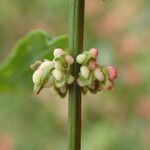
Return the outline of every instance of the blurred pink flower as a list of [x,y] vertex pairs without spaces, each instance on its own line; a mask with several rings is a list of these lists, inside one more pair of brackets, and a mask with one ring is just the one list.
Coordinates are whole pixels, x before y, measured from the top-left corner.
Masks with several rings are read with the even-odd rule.
[[133,65],[129,64],[131,65],[121,66],[123,67],[119,70],[121,70],[120,75],[121,73],[120,77],[121,75],[123,79],[128,86],[135,86],[141,83],[142,79],[142,74],[138,67],[132,64]]
[[13,138],[11,136],[7,135],[0,135],[0,150],[14,150],[14,145]]
[[139,35],[131,34],[129,35],[128,35],[122,38],[117,42],[119,42],[118,45],[118,50],[121,57],[126,57],[124,58],[131,56],[132,56],[138,52],[140,45],[141,47],[141,42],[138,36]]
[[137,114],[145,118],[150,119],[150,96],[143,96],[140,100],[140,101],[137,106]]

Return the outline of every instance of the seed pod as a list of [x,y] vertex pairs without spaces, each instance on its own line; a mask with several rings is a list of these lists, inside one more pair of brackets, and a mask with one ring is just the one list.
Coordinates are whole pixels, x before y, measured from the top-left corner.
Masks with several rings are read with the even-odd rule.
[[71,65],[74,63],[74,58],[70,55],[66,55],[65,59],[68,64]]
[[61,71],[57,69],[55,69],[55,71],[54,69],[52,73],[54,77],[57,81],[60,81],[62,79],[62,75],[63,76]]
[[89,76],[90,71],[89,71],[88,67],[84,66],[81,66],[80,70],[81,72],[81,74],[86,80]]
[[71,84],[74,80],[74,77],[71,75],[70,75],[67,81],[67,84]]
[[57,57],[63,54],[64,53],[62,49],[58,48],[54,49],[53,55],[55,56],[53,57]]
[[111,80],[111,81],[116,79],[117,77],[117,69],[111,65],[107,66],[107,67],[109,75],[109,80]]
[[86,55],[85,54],[81,54],[77,56],[76,61],[80,64],[81,64],[85,61],[86,57]]
[[95,58],[97,58],[98,54],[98,49],[94,48],[90,49],[89,53]]
[[94,75],[96,79],[100,81],[104,81],[105,78],[103,73],[100,68],[96,68],[94,71]]

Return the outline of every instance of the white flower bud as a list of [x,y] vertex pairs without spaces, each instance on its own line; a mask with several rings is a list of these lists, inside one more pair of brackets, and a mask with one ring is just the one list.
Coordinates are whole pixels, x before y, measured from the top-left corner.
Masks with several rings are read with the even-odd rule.
[[70,55],[66,55],[66,58],[65,58],[68,64],[70,64],[70,65],[74,63],[74,58]]
[[104,81],[105,77],[104,79],[104,75],[100,68],[96,68],[94,71],[94,75],[96,79],[100,81]]
[[74,77],[71,75],[70,75],[67,81],[67,84],[71,84],[74,80]]
[[54,49],[53,56],[54,54],[54,58],[55,57],[62,55],[64,53],[62,49],[58,48]]
[[61,93],[65,94],[67,91],[67,90],[66,86],[64,86],[60,88]]
[[81,81],[78,77],[77,82],[80,87],[84,87],[84,83],[85,82]]
[[85,78],[87,79],[89,76],[90,71],[89,71],[88,67],[84,66],[81,66],[80,71],[81,71],[81,75]]
[[78,55],[76,59],[79,64],[82,64],[86,58],[86,55],[85,54],[82,54]]
[[43,62],[40,66],[39,69],[44,69],[42,70],[48,69],[54,66],[54,63],[51,61],[47,61]]
[[42,76],[44,75],[44,71],[41,69],[36,70],[33,74],[32,79],[34,84],[39,84],[41,81]]
[[52,72],[54,77],[57,81],[60,81],[62,79],[62,75],[63,76],[61,71],[57,69],[56,69]]
[[61,63],[59,62],[55,62],[55,68],[59,70],[61,70],[63,67]]

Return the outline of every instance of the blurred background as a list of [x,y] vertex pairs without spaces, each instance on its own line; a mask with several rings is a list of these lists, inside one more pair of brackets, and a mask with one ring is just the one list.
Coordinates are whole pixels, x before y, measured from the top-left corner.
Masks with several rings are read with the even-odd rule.
[[[85,42],[84,46],[87,50],[93,47],[99,48],[100,52],[99,62],[102,64],[112,64],[118,68],[118,78],[115,89],[110,92],[101,92],[95,96],[90,94],[83,96],[82,131],[82,150],[150,150],[150,105],[150,43],[150,0],[114,0],[108,0],[104,1],[98,0],[86,0],[85,33]],[[52,93],[45,89],[37,96],[25,90],[21,90],[14,93],[5,92],[0,94],[0,150],[67,150],[67,98],[61,99],[57,95]],[[2,64],[12,51],[13,46],[17,40],[24,36],[27,32],[37,28],[41,28],[45,30],[52,36],[64,35],[68,33],[68,0],[0,0],[0,63]]]

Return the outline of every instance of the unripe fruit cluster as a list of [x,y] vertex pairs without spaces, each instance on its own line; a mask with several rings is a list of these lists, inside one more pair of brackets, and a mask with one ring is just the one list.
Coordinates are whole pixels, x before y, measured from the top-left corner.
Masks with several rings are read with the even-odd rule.
[[108,66],[102,66],[97,63],[98,51],[98,49],[94,48],[93,48],[88,51],[84,51],[82,54],[78,55],[76,59],[79,64],[81,65],[78,80],[77,78],[78,85],[82,87],[82,91],[83,93],[87,93],[89,91],[94,94],[103,89],[105,89],[109,90],[113,88],[114,84],[114,80],[115,80],[117,76],[117,69],[110,65]]
[[61,97],[64,97],[66,94],[68,90],[68,85],[69,85],[74,81],[74,77],[71,75],[70,70],[70,64],[71,66],[74,62],[74,61],[73,57],[66,52],[59,48],[58,48],[53,51],[54,57],[55,58],[51,61],[49,60],[37,61],[30,67],[35,71],[33,75],[34,91],[38,94],[44,87],[49,88],[49,87],[53,87]]

